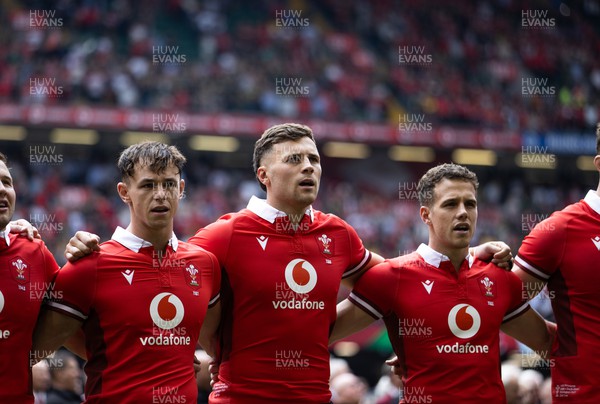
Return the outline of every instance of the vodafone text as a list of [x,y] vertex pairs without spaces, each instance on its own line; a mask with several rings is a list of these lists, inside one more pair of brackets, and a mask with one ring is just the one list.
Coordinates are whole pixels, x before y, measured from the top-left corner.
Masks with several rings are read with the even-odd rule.
[[455,344],[435,345],[439,353],[453,353],[466,354],[485,353],[489,353],[489,345],[473,345],[469,343],[463,344],[459,344],[457,341]]
[[163,335],[140,337],[139,339],[143,346],[167,346],[186,345],[190,345],[192,339],[188,336],[182,336],[171,334],[161,334]]

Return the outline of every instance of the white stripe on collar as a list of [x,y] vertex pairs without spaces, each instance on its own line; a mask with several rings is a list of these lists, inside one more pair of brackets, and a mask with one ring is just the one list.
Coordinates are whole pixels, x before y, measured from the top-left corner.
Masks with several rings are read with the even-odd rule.
[[[287,216],[287,214],[275,208],[266,202],[266,200],[259,198],[253,195],[248,203],[247,208],[258,216],[271,223],[274,223],[277,217],[283,217]],[[312,224],[314,220],[314,213],[311,205],[306,210],[305,214],[309,215]]]
[[[425,244],[420,244],[416,252],[430,265],[434,266],[438,268],[443,261],[450,261],[449,257],[432,249],[432,248]],[[470,267],[473,265],[474,258],[471,254],[467,254],[466,259],[467,259]]]
[[[150,247],[153,245],[151,243],[133,234],[127,230],[119,226],[118,226],[112,236],[111,239],[121,244],[132,251],[137,252],[142,248],[146,247]],[[173,232],[168,244],[172,246],[173,250],[176,251],[178,246],[178,239]]]
[[600,215],[600,197],[597,193],[597,192],[593,190],[589,190],[584,199],[584,200],[594,211]]
[[7,224],[7,225],[4,230],[0,231],[0,237],[4,238],[7,245],[8,246],[10,246],[10,240],[9,236],[10,232],[10,224]]

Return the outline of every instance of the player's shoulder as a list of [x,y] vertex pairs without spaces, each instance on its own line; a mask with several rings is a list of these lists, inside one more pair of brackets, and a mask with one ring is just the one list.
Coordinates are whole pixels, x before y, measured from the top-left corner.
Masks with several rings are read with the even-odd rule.
[[109,265],[120,262],[123,262],[131,260],[132,251],[123,245],[113,239],[106,241],[99,244],[99,251],[94,251],[72,263],[68,263],[67,265],[76,266],[86,266]]
[[246,222],[252,219],[252,212],[247,209],[243,209],[239,211],[227,213],[221,216],[215,221],[199,231],[225,231],[230,230],[240,223]]
[[415,251],[396,257],[395,258],[387,259],[383,262],[389,262],[391,267],[397,270],[404,270],[408,271],[420,269],[426,264],[422,256]]
[[10,241],[10,245],[12,249],[19,250],[25,252],[31,252],[41,250],[46,248],[45,243],[40,239],[29,240],[28,238],[11,233],[8,236]]
[[493,263],[480,260],[477,258],[475,258],[471,267],[471,269],[477,278],[484,278],[487,276],[491,278],[495,281],[506,282],[515,280],[519,283],[521,282],[519,277],[514,273],[509,270],[500,267]]
[[313,223],[322,226],[334,227],[345,228],[351,228],[351,226],[344,220],[338,216],[332,213],[326,213],[312,208],[313,219]]
[[551,221],[558,223],[562,223],[566,224],[575,219],[577,219],[583,216],[588,216],[590,208],[583,200],[569,205],[562,209],[551,214],[546,220]]
[[127,251],[131,251],[127,247],[120,243],[116,241],[111,239],[101,243],[99,246],[100,248],[100,254],[113,255],[120,255]]
[[183,241],[178,241],[177,252],[186,255],[196,256],[200,259],[207,259],[216,261],[214,254],[207,250],[202,247],[195,244]]
[[10,247],[3,251],[3,255],[14,262],[22,261],[29,264],[38,263],[42,264],[48,255],[52,255],[42,240],[38,239],[29,240],[27,237],[23,237],[12,233],[8,235],[10,242]]

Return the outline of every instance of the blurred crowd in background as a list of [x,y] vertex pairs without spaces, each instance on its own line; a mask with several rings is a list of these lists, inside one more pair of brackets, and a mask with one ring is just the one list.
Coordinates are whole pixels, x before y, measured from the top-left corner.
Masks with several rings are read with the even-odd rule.
[[[580,131],[594,126],[600,115],[600,61],[596,56],[600,48],[600,4],[595,0],[573,2],[498,0],[481,2],[428,0],[424,1],[360,0],[286,1],[180,0],[135,2],[130,0],[78,1],[5,1],[0,19],[0,101],[70,105],[91,105],[199,112],[258,113],[302,119],[311,117],[337,121],[364,121],[397,123],[400,113],[426,114],[428,122],[495,129]],[[62,25],[59,29],[31,29],[31,8],[54,10]],[[30,94],[30,78],[53,78],[65,91],[60,97]],[[295,97],[280,97],[277,80],[291,80],[303,90]],[[552,93],[528,97],[537,88],[536,82]]]

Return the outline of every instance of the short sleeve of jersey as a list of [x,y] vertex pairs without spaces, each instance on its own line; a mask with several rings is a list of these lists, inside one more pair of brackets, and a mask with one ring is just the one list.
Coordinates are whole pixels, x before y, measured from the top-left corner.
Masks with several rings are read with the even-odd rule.
[[371,259],[371,253],[364,246],[361,239],[353,228],[345,222],[343,222],[347,230],[350,242],[350,264],[348,268],[343,274],[343,278],[351,276],[363,269]]
[[223,216],[213,223],[201,229],[187,241],[190,243],[196,245],[212,253],[217,258],[220,268],[224,266],[226,261],[234,222],[233,216],[229,214]]
[[39,246],[40,251],[43,258],[44,267],[45,273],[45,278],[46,282],[50,283],[50,282],[54,281],[55,277],[59,270],[59,267],[54,257],[43,242],[40,241]]
[[[395,300],[395,296],[397,289],[397,277],[394,276],[394,271],[400,270],[393,267],[388,261],[384,261],[365,272],[357,281],[348,299],[375,319],[379,319],[391,313],[392,309],[392,305]],[[381,286],[386,284],[386,288]]]
[[99,258],[100,254],[96,252],[73,263],[68,263],[58,272],[55,282],[55,289],[57,298],[48,303],[49,308],[83,321],[87,319],[94,297],[95,291],[97,262]]
[[221,271],[219,263],[214,254],[207,252],[211,262],[213,277],[212,288],[212,292],[211,297],[209,303],[209,308],[214,306],[218,302],[220,297],[221,279]]
[[510,297],[509,304],[509,308],[503,319],[503,322],[509,321],[525,313],[530,307],[527,300],[522,281],[520,279],[517,275],[511,272],[505,272],[509,289]]
[[556,271],[564,253],[565,243],[565,224],[556,214],[537,224],[531,232],[525,238],[521,246],[515,259],[516,264],[526,272],[535,277],[542,280],[547,281],[551,274]]

